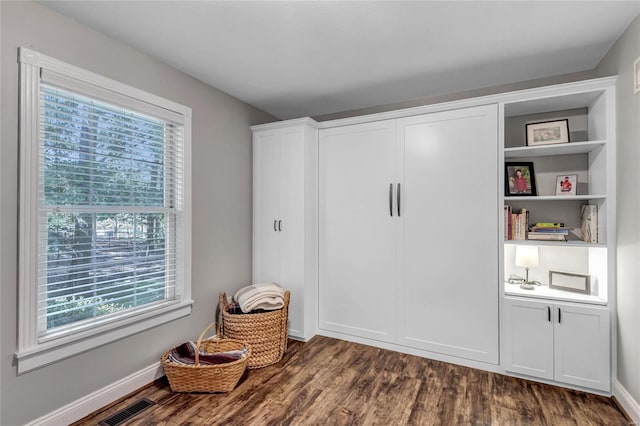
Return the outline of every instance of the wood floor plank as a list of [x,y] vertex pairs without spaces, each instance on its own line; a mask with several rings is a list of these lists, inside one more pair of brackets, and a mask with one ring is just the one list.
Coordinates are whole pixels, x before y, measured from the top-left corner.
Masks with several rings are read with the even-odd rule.
[[247,372],[234,391],[227,394],[192,394],[172,393],[166,380],[160,380],[76,422],[75,426],[94,425],[141,398],[147,398],[157,403],[121,426],[172,425],[421,425],[630,425],[630,421],[609,398],[371,347],[324,337],[317,336],[307,343],[291,341],[285,356],[275,365]]

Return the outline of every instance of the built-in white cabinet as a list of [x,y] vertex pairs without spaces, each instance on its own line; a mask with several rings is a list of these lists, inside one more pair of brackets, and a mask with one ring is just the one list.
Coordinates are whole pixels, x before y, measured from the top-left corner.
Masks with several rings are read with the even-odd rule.
[[[561,242],[533,240],[531,233],[527,233],[524,240],[507,240],[508,227],[503,218],[502,283],[504,290],[502,355],[505,372],[541,378],[567,385],[607,392],[611,389],[612,356],[615,330],[610,319],[615,317],[616,191],[615,77],[509,93],[501,103],[502,153],[505,163],[499,188],[504,204],[510,206],[514,213],[527,209],[529,227],[538,222],[561,222],[568,233]],[[570,139],[568,143],[533,144],[526,141],[526,124],[554,122],[567,120]],[[532,164],[537,188],[535,194],[509,194],[507,188],[507,164]],[[539,282],[531,290],[508,282],[510,276],[525,276],[525,268],[518,265],[516,253],[521,246],[536,246],[538,263],[530,268],[528,279]],[[589,282],[588,291],[570,291],[575,289],[561,286],[551,278],[551,272],[584,276],[583,283]],[[582,207],[588,204],[596,212],[593,242],[581,239]],[[567,175],[577,176],[575,193],[565,194],[557,190],[558,180]]]
[[566,384],[610,392],[610,313],[606,307],[539,301],[507,297],[504,302],[505,322],[505,358],[504,363],[506,371],[552,380]]
[[317,304],[316,300],[317,286],[317,134],[316,123],[308,118],[252,127],[253,135],[253,282],[273,281],[291,291],[289,314],[289,333],[291,337],[306,340],[315,335]]
[[[319,146],[319,289],[319,325],[321,329],[412,347],[450,356],[498,364],[498,270],[499,218],[494,214],[499,200],[494,187],[498,179],[497,138],[497,105],[489,105],[320,130]],[[472,274],[460,273],[462,266]]]
[[[603,78],[319,123],[309,119],[293,120],[254,127],[254,281],[276,281],[291,290],[290,335],[306,340],[317,333],[456,363],[606,393],[610,392],[612,364],[615,354],[616,210],[615,78]],[[596,241],[585,241],[572,229],[565,241],[509,240],[504,205],[529,212],[529,222],[562,222],[569,228],[581,228],[581,209],[587,203],[597,211]],[[526,124],[567,119],[570,143],[528,144],[525,137]],[[534,169],[537,193],[522,194],[509,189],[507,162],[522,163]],[[530,267],[529,279],[541,283],[532,290],[507,282],[510,275],[526,275],[516,256],[517,247],[522,245],[538,247],[538,266]],[[579,293],[549,285],[550,270],[568,276],[589,276],[590,291]],[[559,176],[576,175],[576,194],[556,193]]]

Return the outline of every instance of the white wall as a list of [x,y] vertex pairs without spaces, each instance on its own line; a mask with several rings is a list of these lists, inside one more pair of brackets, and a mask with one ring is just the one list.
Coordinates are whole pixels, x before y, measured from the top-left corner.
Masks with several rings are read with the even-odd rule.
[[617,349],[617,379],[636,402],[640,404],[640,210],[640,93],[634,96],[632,86],[633,78],[632,71],[633,61],[640,56],[640,17],[637,17],[631,24],[606,55],[595,70],[600,75],[619,75],[617,87],[617,139],[618,143],[617,174],[618,189],[617,196],[617,237],[618,241],[617,266],[618,342]]
[[[161,353],[173,344],[197,336],[204,326],[214,319],[217,297],[221,290],[231,292],[251,282],[252,151],[250,125],[276,120],[272,117],[153,59],[34,2],[2,2],[0,4],[1,68],[0,216],[0,251],[1,255],[0,322],[1,425],[19,425],[40,417],[158,361]],[[16,347],[17,258],[18,142],[18,75],[17,46],[24,46],[69,63],[189,106],[193,111],[193,297],[195,301],[192,315],[17,377],[13,357]]]

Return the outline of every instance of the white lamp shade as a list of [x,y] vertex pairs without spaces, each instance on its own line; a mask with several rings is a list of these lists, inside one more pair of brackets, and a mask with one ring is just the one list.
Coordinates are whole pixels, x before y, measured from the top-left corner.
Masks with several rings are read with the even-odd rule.
[[535,267],[539,265],[538,246],[516,246],[516,251],[515,262],[516,266],[525,267]]

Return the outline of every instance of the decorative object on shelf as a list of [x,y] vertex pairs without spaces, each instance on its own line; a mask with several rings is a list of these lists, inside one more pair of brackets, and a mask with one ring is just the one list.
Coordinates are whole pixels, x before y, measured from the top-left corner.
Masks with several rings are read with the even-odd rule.
[[590,275],[565,272],[555,271],[549,270],[549,288],[554,289],[584,294],[590,294]]
[[597,243],[598,241],[597,222],[598,224],[597,211],[597,205],[592,205],[588,204],[581,206],[581,236],[583,241],[590,243]]
[[634,80],[634,94],[636,94],[640,93],[640,57],[638,57],[634,62],[633,70]]
[[525,267],[525,281],[520,286],[522,289],[533,290],[535,285],[540,285],[540,283],[536,281],[529,281],[529,268],[538,266],[539,262],[538,246],[516,246],[515,264],[516,266]]
[[505,196],[536,196],[537,194],[533,162],[505,162]]
[[569,195],[576,196],[577,180],[577,174],[571,174],[569,175],[561,175],[557,176],[556,181],[556,188],[555,195]]
[[526,137],[527,145],[531,146],[566,143],[570,142],[569,132],[568,119],[563,119],[559,120],[549,121],[544,122],[530,123],[526,124]]
[[511,274],[508,279],[507,282],[510,284],[519,284],[521,285],[525,283],[525,278],[522,277],[514,274]]

